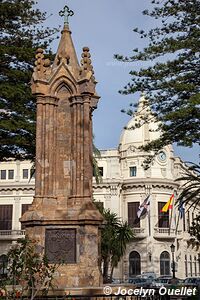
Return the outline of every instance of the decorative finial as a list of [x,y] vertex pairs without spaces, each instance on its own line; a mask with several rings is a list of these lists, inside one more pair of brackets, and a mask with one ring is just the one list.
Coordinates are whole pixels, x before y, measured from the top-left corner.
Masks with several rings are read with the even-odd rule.
[[74,14],[75,13],[71,10],[69,8],[66,4],[64,8],[63,9],[63,10],[60,11],[59,14],[61,17],[64,17],[64,24],[67,24],[68,26],[69,22],[69,17],[73,16]]

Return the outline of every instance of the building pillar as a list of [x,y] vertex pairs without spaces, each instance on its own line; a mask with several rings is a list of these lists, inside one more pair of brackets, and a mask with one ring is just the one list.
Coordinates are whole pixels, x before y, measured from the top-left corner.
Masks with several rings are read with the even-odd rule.
[[15,197],[14,200],[13,211],[13,215],[12,230],[18,230],[22,229],[20,227],[19,219],[21,216],[21,207],[20,203],[21,201],[21,197]]
[[18,182],[20,181],[20,161],[17,160],[16,163],[16,168],[15,181]]

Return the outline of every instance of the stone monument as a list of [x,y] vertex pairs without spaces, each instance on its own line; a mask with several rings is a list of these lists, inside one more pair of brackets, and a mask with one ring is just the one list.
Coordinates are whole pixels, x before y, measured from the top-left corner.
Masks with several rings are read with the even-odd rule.
[[63,263],[56,273],[56,283],[59,289],[74,287],[99,286],[101,282],[100,265],[100,227],[102,223],[102,217],[92,202],[92,112],[97,106],[99,98],[95,90],[96,82],[91,62],[89,48],[85,47],[83,49],[81,64],[79,64],[73,43],[68,23],[68,17],[74,13],[66,6],[61,13],[65,18],[65,22],[56,56],[53,64],[45,58],[42,49],[37,49],[35,67],[31,84],[33,94],[36,95],[37,103],[36,148],[36,182],[35,197],[31,206],[21,219],[26,228],[26,234],[31,238],[37,240],[40,247],[46,254],[51,263]]

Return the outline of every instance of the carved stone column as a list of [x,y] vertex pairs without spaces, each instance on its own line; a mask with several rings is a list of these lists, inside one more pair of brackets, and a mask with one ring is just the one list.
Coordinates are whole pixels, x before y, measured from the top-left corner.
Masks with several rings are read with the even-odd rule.
[[91,197],[91,192],[90,187],[92,178],[91,175],[92,162],[91,161],[91,146],[92,142],[91,135],[91,122],[90,109],[91,111],[90,102],[90,95],[86,95],[80,96],[71,97],[70,102],[71,100],[72,122],[72,134],[73,138],[72,145],[72,152],[74,164],[73,166],[72,183],[72,196],[81,197]]
[[55,197],[55,193],[54,189],[55,185],[55,179],[56,159],[55,161],[56,153],[56,140],[55,138],[56,134],[57,102],[57,98],[51,96],[37,95],[37,122],[36,141],[37,139],[36,148],[36,178],[35,197]]

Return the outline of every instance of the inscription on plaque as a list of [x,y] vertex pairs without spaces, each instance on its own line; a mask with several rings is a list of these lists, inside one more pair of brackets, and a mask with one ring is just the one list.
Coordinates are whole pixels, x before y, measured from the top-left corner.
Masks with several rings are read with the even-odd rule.
[[58,229],[46,229],[45,240],[45,253],[50,263],[76,263],[76,229],[67,229],[62,228]]

